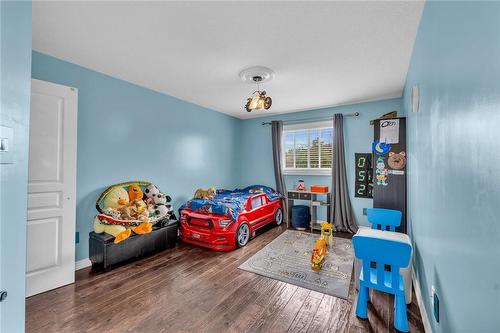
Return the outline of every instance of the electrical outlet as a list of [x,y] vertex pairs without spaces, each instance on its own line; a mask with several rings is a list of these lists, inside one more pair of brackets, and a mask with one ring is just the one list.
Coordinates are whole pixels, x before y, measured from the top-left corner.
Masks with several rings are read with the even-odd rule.
[[436,292],[434,285],[432,285],[431,288],[431,295],[429,296],[431,300],[431,304],[433,309],[433,314],[436,321],[437,322],[439,323],[439,298]]
[[437,294],[435,292],[434,295],[434,302],[433,309],[434,317],[437,323],[439,323],[439,299]]
[[76,232],[75,235],[75,244],[78,244],[79,242],[79,232]]
[[363,215],[366,216],[367,214],[367,208],[363,208]]

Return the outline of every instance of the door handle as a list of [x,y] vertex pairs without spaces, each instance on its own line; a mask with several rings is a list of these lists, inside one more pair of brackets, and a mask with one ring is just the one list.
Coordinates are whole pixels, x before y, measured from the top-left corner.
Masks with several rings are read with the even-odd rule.
[[8,294],[7,291],[0,291],[0,302],[4,301],[7,297]]

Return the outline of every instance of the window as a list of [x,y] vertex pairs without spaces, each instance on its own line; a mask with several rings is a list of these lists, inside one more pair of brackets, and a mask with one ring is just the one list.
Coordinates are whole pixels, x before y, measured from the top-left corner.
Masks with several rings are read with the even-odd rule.
[[262,196],[260,196],[252,198],[251,205],[252,205],[252,209],[258,208],[258,207],[262,206],[263,202],[262,204]]
[[284,174],[331,174],[333,151],[333,125],[331,121],[319,122],[303,124],[285,125],[283,132],[283,150],[282,148],[283,156]]

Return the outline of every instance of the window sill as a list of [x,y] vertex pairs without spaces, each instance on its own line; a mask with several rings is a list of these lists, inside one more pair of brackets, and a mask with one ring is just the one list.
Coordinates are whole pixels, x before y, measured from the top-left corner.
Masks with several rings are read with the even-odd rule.
[[320,170],[316,169],[290,169],[286,170],[282,170],[283,175],[301,175],[308,176],[312,175],[323,176],[330,176],[333,174],[332,173],[331,169],[324,169]]

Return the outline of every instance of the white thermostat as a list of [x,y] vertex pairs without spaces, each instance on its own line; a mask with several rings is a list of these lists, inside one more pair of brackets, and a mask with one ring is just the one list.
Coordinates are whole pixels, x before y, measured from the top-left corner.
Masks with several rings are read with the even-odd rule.
[[419,98],[420,100],[419,91],[419,87],[420,86],[416,85],[412,87],[412,112],[416,112],[415,113],[419,111]]
[[13,163],[12,160],[12,151],[13,129],[9,127],[4,126],[0,126],[0,164],[9,164]]

